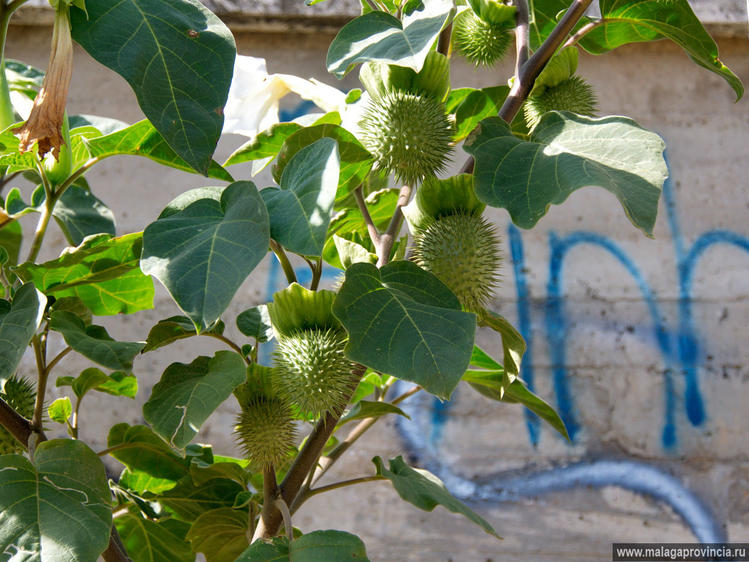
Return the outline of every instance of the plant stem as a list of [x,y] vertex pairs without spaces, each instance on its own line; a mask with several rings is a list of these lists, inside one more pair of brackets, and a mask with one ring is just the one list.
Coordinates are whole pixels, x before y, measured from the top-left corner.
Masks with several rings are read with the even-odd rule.
[[311,265],[312,273],[312,279],[310,285],[310,290],[317,291],[322,275],[323,263],[321,258],[314,263],[314,265]]
[[528,0],[515,0],[517,23],[515,30],[516,46],[516,54],[515,77],[519,76],[521,68],[525,64],[529,57],[529,9]]
[[274,503],[276,508],[279,509],[282,515],[284,526],[289,543],[293,541],[293,527],[292,523],[291,514],[288,506],[285,501],[281,498],[277,498]]
[[381,236],[373,221],[362,192],[362,187],[360,186],[354,190],[354,197],[365,222],[371,240],[376,249],[379,245]]
[[54,201],[50,206],[50,201],[48,197],[45,201],[44,209],[43,207],[40,218],[37,224],[36,230],[29,251],[26,261],[33,262],[35,261],[38,255],[52,215],[52,210],[54,206]]
[[[259,523],[256,528],[251,543],[260,538],[267,538],[274,535],[278,528],[278,524],[276,520],[283,520],[283,515],[276,505],[276,500],[279,496],[279,489],[277,484],[274,466],[270,465],[263,468],[263,504]],[[270,529],[275,523],[275,527],[272,533],[268,535],[264,535],[265,530]]]
[[204,332],[199,335],[213,338],[223,342],[229,347],[240,355],[244,359],[245,363],[249,366],[252,362],[249,358],[244,355],[240,346],[228,338],[221,334],[208,332]]
[[507,122],[511,123],[525,100],[530,93],[537,77],[550,59],[584,14],[593,0],[575,0],[538,50],[523,64],[518,73],[514,84],[499,112],[499,116]]
[[131,560],[127,553],[126,549],[118,533],[116,528],[113,523],[111,531],[110,540],[107,548],[101,555],[105,562],[131,562]]
[[583,37],[591,31],[596,28],[606,23],[606,20],[602,18],[588,23],[581,27],[576,33],[569,37],[565,43],[564,42],[563,48],[575,45]]
[[[319,420],[292,464],[279,488],[280,496],[289,506],[293,506],[301,488],[310,471],[313,471],[325,445],[335,429],[342,412],[333,412],[329,411]],[[277,509],[266,521],[261,517],[255,533],[255,538],[268,538],[274,536],[277,532],[282,520],[281,512]],[[362,365],[357,365],[352,372],[352,383],[349,389],[348,398],[352,396],[360,379],[366,371],[366,367]]]
[[[317,470],[312,483],[319,481],[321,478],[332,466],[360,437],[378,421],[382,417],[371,417],[360,421],[348,435],[345,440],[340,443],[324,458],[320,459]],[[423,389],[419,386],[415,386],[393,400],[391,404],[396,405]],[[293,507],[299,507],[298,505]]]
[[[18,441],[25,447],[28,448],[28,442],[29,438],[34,432],[29,421],[19,414],[8,404],[4,400],[0,399],[0,424]],[[44,441],[47,439],[43,432],[40,432],[38,442]]]
[[48,375],[52,370],[59,362],[63,358],[72,351],[72,348],[69,346],[64,349],[47,364],[46,369]]
[[373,481],[386,480],[385,476],[373,475],[372,476],[360,477],[338,482],[331,484],[308,490],[305,496],[305,500],[316,495],[344,487]]
[[[516,65],[516,72],[515,81],[509,94],[499,111],[498,115],[506,122],[510,124],[517,114],[525,100],[533,88],[535,80],[553,55],[584,14],[593,0],[575,0],[538,50],[521,65],[517,60]],[[474,158],[469,158],[461,169],[461,173],[472,173],[474,168]],[[518,49],[518,57],[523,55]],[[520,8],[519,6],[518,18],[520,18]],[[520,26],[521,21],[517,19]]]
[[271,238],[270,243],[271,249],[279,260],[287,280],[289,284],[297,282],[297,279],[293,268],[283,248],[279,243],[272,239]]
[[381,267],[387,264],[390,258],[390,253],[395,242],[395,240],[401,229],[403,218],[402,208],[409,203],[414,187],[406,185],[401,188],[395,211],[387,229],[380,237],[380,244],[376,246],[378,258],[377,267]]
[[31,422],[32,429],[36,432],[41,432],[42,428],[42,423],[44,400],[48,375],[49,372],[46,367],[45,349],[41,340],[41,334],[33,336],[32,343],[34,350],[38,374],[37,392],[34,410]]

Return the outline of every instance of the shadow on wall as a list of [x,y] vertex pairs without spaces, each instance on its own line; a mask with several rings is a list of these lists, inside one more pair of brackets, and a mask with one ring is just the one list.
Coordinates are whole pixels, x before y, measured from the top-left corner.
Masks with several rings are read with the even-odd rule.
[[[670,330],[663,319],[656,296],[632,257],[607,236],[589,231],[578,231],[563,235],[549,232],[549,269],[545,307],[545,334],[550,352],[556,406],[574,442],[581,429],[570,387],[566,354],[567,320],[563,286],[565,260],[571,251],[580,246],[593,246],[605,250],[621,264],[631,276],[640,293],[652,322],[654,341],[664,363],[664,411],[661,432],[662,445],[667,452],[677,446],[676,420],[678,404],[683,404],[687,420],[694,426],[704,424],[706,411],[698,380],[699,361],[704,351],[698,347],[699,338],[693,317],[691,293],[696,267],[704,253],[714,245],[727,244],[749,252],[749,238],[728,230],[714,230],[701,234],[690,248],[686,248],[678,222],[672,182],[668,179],[663,190],[669,227],[674,246],[678,285],[678,328]],[[450,403],[432,399],[430,408],[414,408],[416,396],[404,403],[413,421],[405,422],[399,416],[397,427],[410,453],[441,478],[455,495],[467,500],[489,500],[495,503],[513,501],[546,493],[584,487],[618,486],[653,498],[667,504],[680,515],[700,542],[723,542],[727,540],[723,526],[708,507],[678,479],[646,463],[623,460],[602,460],[537,471],[530,468],[510,475],[496,475],[490,484],[480,485],[458,476],[459,470],[448,465],[436,451],[444,426],[450,416]],[[511,224],[508,230],[517,297],[518,328],[527,341],[527,351],[523,361],[522,374],[530,389],[534,389],[534,346],[522,234]],[[267,286],[267,300],[285,284],[279,263],[273,258]],[[540,441],[541,421],[536,415],[525,410],[529,442],[535,447]],[[674,376],[684,376],[684,400],[675,394]],[[311,275],[307,267],[296,270],[299,283],[309,283]],[[323,274],[323,279],[335,279],[341,272],[328,267]],[[309,108],[300,106],[296,112],[305,113]],[[290,113],[281,117],[288,121],[295,116]]]

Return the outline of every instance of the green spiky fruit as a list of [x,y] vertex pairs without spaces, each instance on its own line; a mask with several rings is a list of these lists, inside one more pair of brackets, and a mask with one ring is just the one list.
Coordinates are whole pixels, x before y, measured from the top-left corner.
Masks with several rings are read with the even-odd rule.
[[393,174],[400,180],[407,184],[412,185],[443,170],[446,165],[451,150],[452,128],[442,103],[430,97],[395,91],[380,97],[373,98],[359,124],[361,141],[365,147],[375,158],[377,168]]
[[[24,417],[28,419],[32,417],[34,409],[36,397],[36,393],[34,385],[23,377],[19,378],[14,375],[6,381],[2,391],[0,397],[16,411]],[[19,454],[23,452],[25,448],[6,429],[0,426],[0,454],[11,454],[15,453]]]
[[294,445],[296,431],[290,406],[282,399],[260,395],[251,398],[248,402],[243,404],[234,429],[235,435],[244,453],[253,465],[263,468],[271,466],[278,467],[283,465]]
[[524,114],[529,127],[533,128],[540,120],[543,114],[551,110],[568,111],[582,115],[595,116],[597,101],[592,87],[581,77],[574,75],[555,86],[545,88],[540,94],[530,96],[524,104]]
[[476,214],[453,214],[440,217],[417,235],[414,256],[418,265],[435,275],[452,290],[466,310],[478,312],[488,304],[498,280],[497,271],[501,261],[499,242],[492,225]]
[[454,19],[452,39],[454,46],[459,53],[477,66],[482,65],[489,66],[500,60],[506,53],[512,37],[506,25],[491,24],[481,19],[471,10],[464,10]]
[[299,332],[279,339],[275,355],[274,384],[281,396],[299,407],[302,412],[318,416],[328,411],[340,412],[346,403],[354,383],[352,372],[353,364],[344,355],[346,336],[344,332],[337,330],[317,330],[313,329]]

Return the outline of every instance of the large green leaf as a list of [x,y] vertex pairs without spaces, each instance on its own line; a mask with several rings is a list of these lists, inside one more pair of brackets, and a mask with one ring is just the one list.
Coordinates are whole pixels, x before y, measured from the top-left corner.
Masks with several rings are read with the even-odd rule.
[[50,323],[50,328],[61,333],[69,346],[82,355],[95,362],[111,369],[118,370],[131,371],[134,357],[139,354],[145,343],[140,342],[126,342],[116,341],[109,336],[105,328],[95,325],[86,325],[79,317],[69,311],[59,310],[52,313]]
[[246,511],[224,507],[207,511],[200,515],[191,526],[186,538],[190,541],[193,551],[204,553],[207,562],[222,562],[236,559],[248,546],[248,515]]
[[[163,165],[184,171],[192,172],[190,165],[173,150],[164,138],[148,120],[143,120],[125,128],[106,135],[87,139],[81,138],[81,143],[88,153],[88,158],[96,158],[100,160],[115,155],[131,155],[147,157]],[[215,161],[210,160],[204,174],[210,177],[227,181],[232,181],[232,176]]]
[[154,387],[151,395],[143,408],[144,418],[157,432],[174,446],[182,448],[189,443],[212,412],[227,398],[237,386],[245,381],[246,367],[244,360],[236,353],[229,351],[218,351],[213,358],[203,356],[196,358],[191,364],[173,363],[165,370],[159,382]]
[[206,174],[223,125],[223,109],[228,96],[236,50],[232,34],[216,16],[196,0],[123,0],[114,3],[109,0],[86,0],[86,11],[71,8],[72,37],[99,62],[121,75],[133,88],[141,108],[175,152],[196,170]]
[[175,482],[188,474],[188,462],[174,451],[148,427],[141,425],[131,426],[125,422],[114,425],[110,430],[107,441],[108,448],[116,448],[110,455],[123,464],[133,473],[140,472],[159,479],[167,479]]
[[[157,349],[182,339],[198,335],[193,323],[187,316],[177,315],[160,321],[149,331],[143,353]],[[203,335],[222,334],[225,328],[223,321],[218,321],[206,331],[202,332]]]
[[0,384],[14,373],[19,364],[32,337],[40,325],[44,312],[47,300],[45,296],[38,291],[33,284],[27,283],[18,289],[15,294],[12,303],[5,300],[0,300],[0,342]]
[[176,302],[201,331],[212,325],[226,309],[240,285],[266,254],[269,246],[269,224],[267,211],[260,195],[252,182],[235,182],[224,188],[216,187],[201,188],[188,191],[171,202],[154,223],[147,227],[143,235],[142,271],[155,277],[166,287]]
[[371,169],[374,161],[372,156],[360,143],[354,135],[345,129],[335,124],[323,124],[305,128],[294,133],[286,139],[279,154],[277,163],[274,167],[273,173],[277,183],[281,179],[286,167],[297,153],[309,145],[323,138],[333,139],[337,142],[340,165],[340,171],[338,181],[338,190],[336,194],[336,200],[340,200],[364,182]]
[[24,280],[33,282],[46,294],[59,298],[66,297],[78,297],[96,315],[128,314],[153,307],[154,286],[152,280],[139,270],[139,261],[142,244],[142,233],[135,233],[115,238],[105,234],[89,237],[79,247],[65,250],[59,258],[42,264],[24,263],[13,270]]
[[683,48],[695,63],[723,77],[731,86],[739,98],[743,95],[744,87],[740,79],[719,59],[717,46],[712,38],[695,15],[687,0],[670,0],[666,2],[662,0],[600,0],[600,8],[602,16],[602,24],[591,31],[580,41],[581,46],[591,53],[601,54],[626,44],[668,38]]
[[569,8],[571,4],[569,0],[530,0],[531,18],[529,29],[530,46],[534,51],[539,47],[548,36],[554,28],[557,22],[557,16],[562,12]]
[[77,246],[88,236],[103,233],[115,236],[115,227],[114,212],[88,190],[79,186],[70,186],[56,203],[52,214],[58,222],[66,238],[70,244]]
[[259,305],[244,311],[237,316],[236,321],[237,327],[241,333],[248,337],[255,338],[258,343],[263,343],[268,341],[273,338],[273,331],[267,305]]
[[368,561],[365,545],[357,536],[343,531],[333,530],[315,531],[294,539],[290,544],[285,537],[276,537],[270,544],[259,540],[254,543],[237,558],[235,562],[326,562],[348,560],[355,560]]
[[162,562],[167,560],[171,562],[192,562],[195,558],[185,538],[190,526],[186,523],[173,518],[157,522],[145,518],[132,509],[115,520],[115,525],[126,548],[129,557],[135,562]]
[[642,128],[629,118],[615,116],[596,119],[565,112],[549,112],[543,116],[526,142],[513,136],[505,122],[497,117],[483,120],[465,142],[464,147],[475,158],[474,183],[477,196],[488,205],[508,209],[514,223],[523,228],[532,228],[552,204],[560,204],[576,189],[586,186],[601,186],[619,199],[629,219],[648,236],[652,236],[661,188],[668,174],[663,152],[665,145],[659,136]]
[[285,122],[283,123],[278,123],[266,130],[261,132],[234,151],[224,163],[225,167],[250,161],[272,159],[278,154],[287,138],[302,128],[299,124],[291,122]]
[[117,396],[125,396],[133,399],[137,393],[138,386],[136,377],[130,373],[126,373],[122,371],[116,371],[110,375],[107,375],[98,368],[91,367],[84,370],[80,373],[78,377],[66,376],[58,377],[56,381],[56,387],[70,386],[78,399],[83,398],[89,391],[94,390]]
[[446,23],[453,9],[452,0],[425,0],[418,3],[414,9],[404,15],[402,22],[392,15],[379,11],[371,12],[356,18],[344,26],[335,37],[329,48],[326,62],[328,71],[341,78],[356,64],[368,61],[377,61],[410,68],[417,72],[421,70],[428,52]]
[[323,138],[298,151],[285,168],[280,181],[281,189],[271,188],[264,189],[261,194],[267,208],[270,222],[270,236],[290,251],[304,255],[319,256],[322,252],[333,208],[338,182],[340,164],[336,140],[329,138]]
[[112,523],[111,500],[104,467],[97,455],[80,440],[58,439],[41,443],[36,450],[33,464],[22,455],[0,455],[0,549],[4,560],[41,560],[53,562],[66,562],[72,560],[95,560],[107,547]]
[[407,465],[401,456],[389,460],[389,468],[385,467],[383,460],[378,456],[373,459],[378,474],[390,480],[400,497],[406,501],[425,511],[432,511],[437,505],[441,505],[454,513],[461,514],[484,529],[488,533],[496,537],[501,538],[488,522],[449,493],[441,480],[431,473],[422,469],[415,469]]
[[455,115],[455,131],[453,137],[455,141],[463,140],[476,126],[482,120],[488,117],[496,116],[509,92],[509,88],[504,86],[479,89],[463,88],[451,91],[446,103],[447,113]]
[[237,495],[245,491],[245,487],[233,480],[222,478],[214,478],[197,486],[190,477],[185,477],[173,488],[166,492],[159,495],[157,499],[162,504],[166,506],[180,518],[186,521],[194,521],[205,512],[220,508],[231,508],[234,504]]
[[333,311],[349,333],[346,354],[349,358],[374,369],[420,385],[433,394],[448,399],[468,365],[473,347],[476,324],[475,314],[463,312],[457,299],[440,280],[411,262],[395,261],[379,269],[368,263],[355,263],[346,272],[345,280],[333,305]]

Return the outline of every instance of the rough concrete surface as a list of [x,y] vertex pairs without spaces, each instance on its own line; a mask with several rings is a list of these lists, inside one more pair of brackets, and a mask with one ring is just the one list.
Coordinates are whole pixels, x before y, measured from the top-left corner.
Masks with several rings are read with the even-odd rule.
[[[749,388],[749,254],[749,101],[738,101],[723,80],[693,64],[676,45],[661,43],[626,46],[604,57],[581,56],[580,73],[597,88],[601,114],[624,114],[664,136],[671,173],[662,198],[653,241],[630,225],[615,197],[597,188],[580,189],[562,206],[553,208],[532,232],[512,228],[504,210],[490,211],[506,247],[503,280],[493,307],[519,325],[530,345],[522,374],[537,392],[562,412],[575,438],[570,445],[518,406],[492,403],[462,386],[449,404],[418,398],[407,404],[413,421],[387,420],[376,427],[327,478],[329,482],[372,473],[371,457],[400,455],[439,474],[450,488],[494,525],[506,540],[499,542],[462,518],[439,508],[427,514],[399,501],[389,486],[377,482],[318,496],[303,507],[294,522],[303,529],[343,528],[362,536],[372,559],[384,561],[610,560],[612,542],[722,540],[749,541],[749,415],[746,405]],[[96,194],[115,209],[120,234],[143,229],[174,196],[191,187],[211,184],[203,178],[162,168],[148,161],[124,157],[108,159],[87,175]],[[135,402],[105,397],[97,410],[83,413],[82,436],[96,449],[103,447],[112,419],[142,423],[140,408],[166,365],[218,349],[212,341],[188,341],[136,359],[135,372],[142,386]],[[106,115],[134,123],[142,115],[124,81],[90,59],[78,48],[68,111]],[[324,56],[331,35],[284,36],[236,33],[240,53],[268,58],[269,71],[313,76],[332,84],[337,81],[325,73]],[[156,320],[179,312],[162,289],[157,286],[157,309],[129,317],[100,319],[117,338],[142,339]],[[226,317],[231,334],[236,313],[266,299],[280,281],[278,268],[266,260],[250,277]],[[50,30],[44,27],[12,27],[6,54],[44,68]],[[235,453],[231,432],[235,406],[229,400],[210,419],[196,440],[212,441],[219,453]],[[720,38],[721,59],[741,77],[749,81],[749,39]],[[486,73],[456,61],[452,69],[454,86],[485,86],[506,80],[510,66]],[[216,158],[221,161],[244,140],[227,136],[220,144]],[[76,374],[87,363],[71,355],[60,366],[60,374]],[[479,343],[499,358],[498,341],[493,334],[480,332]],[[46,257],[54,257],[65,242],[54,230]],[[266,171],[254,179],[260,188],[271,184]],[[354,76],[348,76],[338,87],[354,87]],[[28,357],[22,369],[31,374],[33,363]],[[458,150],[455,167],[466,157]]]

